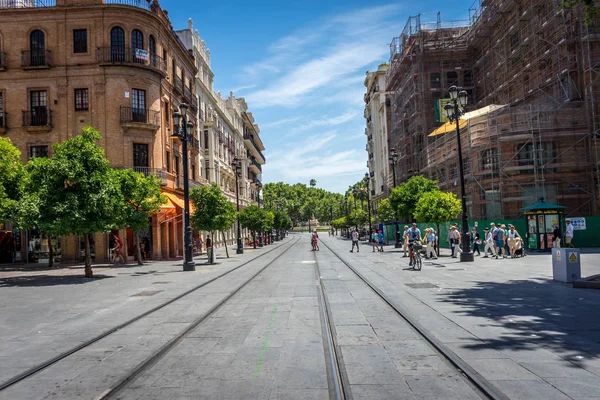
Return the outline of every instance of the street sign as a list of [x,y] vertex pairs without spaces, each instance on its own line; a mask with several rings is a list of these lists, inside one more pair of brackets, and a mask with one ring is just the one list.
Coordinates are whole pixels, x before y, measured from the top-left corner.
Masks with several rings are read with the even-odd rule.
[[575,253],[571,253],[569,257],[569,262],[572,263],[576,263],[578,259],[576,254]]

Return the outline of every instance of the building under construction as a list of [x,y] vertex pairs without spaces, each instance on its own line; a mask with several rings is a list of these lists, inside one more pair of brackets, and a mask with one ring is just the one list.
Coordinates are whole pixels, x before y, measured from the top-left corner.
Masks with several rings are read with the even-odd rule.
[[400,182],[421,173],[438,181],[443,190],[459,192],[459,172],[455,126],[446,122],[443,107],[448,100],[447,88],[454,84],[469,92],[469,104],[460,126],[469,216],[478,219],[517,218],[522,207],[535,203],[539,197],[566,207],[567,216],[598,215],[598,188],[600,183],[597,138],[600,128],[600,84],[596,78],[596,69],[600,64],[600,24],[585,25],[581,8],[561,8],[562,0],[477,0],[470,9],[470,20],[443,23],[439,14],[421,14],[410,18],[401,36],[393,39],[386,79],[392,118],[388,144],[401,154],[396,171]]

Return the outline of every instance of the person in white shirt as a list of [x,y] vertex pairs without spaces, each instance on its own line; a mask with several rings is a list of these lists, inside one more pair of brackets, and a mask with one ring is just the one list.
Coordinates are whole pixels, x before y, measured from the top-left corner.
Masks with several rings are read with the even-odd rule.
[[485,228],[484,231],[485,240],[484,253],[484,257],[482,258],[488,258],[488,249],[492,255],[492,257],[496,257],[496,250],[494,246],[494,241],[492,237],[492,234],[488,228]]
[[353,228],[351,235],[352,241],[352,248],[349,252],[353,252],[355,245],[357,249],[357,252],[359,252],[359,235],[356,229],[357,228]]
[[437,254],[436,256],[435,250],[436,236],[433,229],[432,228],[428,228],[425,230],[426,234],[425,238],[426,240],[426,259],[437,259]]
[[409,231],[409,227],[405,225],[404,227],[403,238],[403,249],[404,253],[403,257],[408,257],[407,253],[408,249],[409,234],[408,229]]
[[574,245],[572,244],[572,240],[574,236],[574,230],[573,225],[572,225],[570,220],[566,220],[566,227],[564,235],[565,243],[568,247],[573,248],[574,248]]

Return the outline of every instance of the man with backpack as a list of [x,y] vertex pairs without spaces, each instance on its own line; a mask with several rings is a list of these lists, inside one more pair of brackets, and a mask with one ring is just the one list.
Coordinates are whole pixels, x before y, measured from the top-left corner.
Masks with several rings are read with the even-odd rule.
[[[492,235],[495,245],[497,253],[496,255],[496,259],[498,259],[502,254],[503,256],[502,251],[505,245],[504,232],[504,230],[499,226],[494,229]],[[506,254],[504,254],[503,258],[506,258]]]

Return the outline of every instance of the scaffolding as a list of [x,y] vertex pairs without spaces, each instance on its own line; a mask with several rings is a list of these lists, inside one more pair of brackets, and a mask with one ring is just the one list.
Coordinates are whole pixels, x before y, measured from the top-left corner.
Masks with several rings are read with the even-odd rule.
[[[597,137],[600,132],[600,92],[597,75],[600,70],[600,23],[584,27],[581,23],[581,9],[561,9],[562,1],[536,0],[477,0],[470,10],[470,18],[466,26],[445,27],[440,23],[435,35],[424,35],[419,27],[419,17],[409,21],[402,36],[393,42],[388,80],[388,90],[393,91],[391,139],[399,149],[405,149],[404,164],[398,167],[402,181],[415,174],[424,174],[438,181],[444,190],[459,192],[456,132],[430,137],[430,133],[445,121],[434,117],[435,93],[455,83],[469,91],[469,111],[495,105],[503,106],[468,120],[461,136],[469,216],[481,219],[518,218],[522,207],[536,202],[540,196],[567,207],[567,215],[597,215],[598,156]],[[441,89],[435,86],[435,69],[443,71]],[[450,75],[458,78],[456,82],[444,78],[453,68],[464,73]],[[409,48],[411,44],[418,44],[418,52]],[[440,37],[455,39],[440,42]]]

